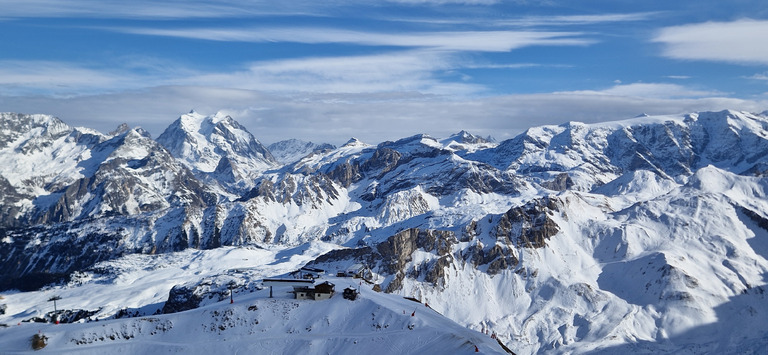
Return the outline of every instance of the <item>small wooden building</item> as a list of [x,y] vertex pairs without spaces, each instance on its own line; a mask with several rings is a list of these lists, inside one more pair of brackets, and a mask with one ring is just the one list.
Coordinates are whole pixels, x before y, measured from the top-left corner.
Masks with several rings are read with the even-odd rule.
[[348,277],[359,278],[370,281],[373,276],[371,269],[367,266],[363,264],[358,263],[353,265],[349,267],[343,272],[344,276]]
[[335,285],[327,281],[326,282],[313,286],[315,287],[299,286],[294,286],[294,291],[291,293],[294,293],[296,299],[306,299],[319,300],[330,299],[335,292]]
[[263,285],[270,287],[269,297],[272,298],[273,296],[273,286],[293,286],[294,288],[299,287],[306,287],[310,286],[314,284],[314,280],[288,279],[263,279]]

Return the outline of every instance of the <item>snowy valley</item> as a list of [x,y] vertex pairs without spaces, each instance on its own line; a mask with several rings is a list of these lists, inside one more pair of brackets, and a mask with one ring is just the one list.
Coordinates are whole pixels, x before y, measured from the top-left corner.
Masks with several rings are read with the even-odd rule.
[[[531,128],[512,139],[500,142],[462,132],[442,140],[424,134],[372,145],[353,139],[340,147],[292,140],[266,147],[230,116],[187,113],[155,139],[142,129],[123,126],[109,134],[67,125],[53,116],[0,113],[0,332],[0,349],[9,353],[28,351],[31,336],[39,331],[49,337],[47,350],[98,354],[108,349],[134,353],[180,351],[187,353],[251,350],[263,353],[358,353],[375,349],[385,353],[473,353],[504,353],[501,343],[517,354],[554,353],[761,353],[768,345],[766,278],[768,259],[768,116],[745,112],[725,111],[639,118],[600,124],[569,123]],[[337,294],[329,300],[294,300],[283,290],[270,300],[264,278],[290,278],[304,266],[325,270],[324,279],[335,283]],[[53,296],[59,296],[60,317],[82,309],[87,315],[71,324],[34,323],[51,319]],[[366,267],[365,280],[335,276],[355,264]],[[345,286],[360,289],[360,298],[351,302],[340,297]],[[174,294],[186,307],[169,309]]]

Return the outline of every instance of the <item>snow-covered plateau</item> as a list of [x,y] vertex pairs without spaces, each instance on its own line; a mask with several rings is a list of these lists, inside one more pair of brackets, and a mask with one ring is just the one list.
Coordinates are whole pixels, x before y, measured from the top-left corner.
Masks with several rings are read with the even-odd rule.
[[[51,116],[0,113],[0,353],[31,352],[31,337],[45,335],[48,344],[42,351],[74,353],[126,352],[131,353],[251,351],[262,353],[470,353],[505,353],[504,345],[517,354],[552,353],[763,353],[768,346],[768,118],[765,113],[723,111],[639,118],[599,124],[570,123],[532,128],[502,143],[463,132],[441,140],[423,134],[373,145],[353,139],[339,147],[289,140],[274,146],[275,156],[230,116],[183,114],[156,141],[142,129],[123,126],[107,135],[85,128],[71,127]],[[336,285],[336,294],[328,300],[297,300],[283,287],[271,299],[264,278],[297,278],[302,267],[324,269],[318,283],[328,280]],[[351,302],[340,295],[347,286],[359,290],[359,297]],[[336,277],[349,269],[361,271],[362,278]]]

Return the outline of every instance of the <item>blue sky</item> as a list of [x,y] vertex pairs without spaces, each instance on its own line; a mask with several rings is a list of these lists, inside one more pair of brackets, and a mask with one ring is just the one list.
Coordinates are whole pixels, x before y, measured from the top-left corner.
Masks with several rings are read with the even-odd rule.
[[353,136],[372,144],[424,132],[441,138],[463,129],[503,140],[530,126],[574,121],[593,122],[622,119],[641,114],[671,114],[728,108],[752,111],[768,111],[768,6],[757,0],[713,1],[489,1],[413,0],[385,1],[232,1],[0,0],[0,111],[53,114],[71,125],[92,127],[107,132],[123,122],[149,130],[155,137],[179,115],[192,109],[205,114],[224,111],[242,123],[264,143],[293,138],[340,144]]

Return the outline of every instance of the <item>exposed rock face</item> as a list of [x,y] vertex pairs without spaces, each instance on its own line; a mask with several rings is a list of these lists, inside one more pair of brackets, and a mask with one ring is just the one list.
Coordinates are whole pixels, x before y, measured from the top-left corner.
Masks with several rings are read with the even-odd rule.
[[534,200],[521,207],[514,207],[501,216],[495,230],[496,240],[504,243],[508,245],[521,246],[532,248],[540,248],[546,246],[546,240],[558,233],[559,229],[557,225],[551,218],[551,214],[558,211],[558,200],[551,197],[545,197],[545,198]]
[[166,314],[179,312],[192,309],[198,308],[202,300],[206,295],[201,292],[196,292],[196,290],[200,290],[196,287],[192,287],[177,285],[170,290],[168,299],[163,306],[162,313]]
[[243,201],[253,198],[260,197],[267,201],[278,202],[284,204],[292,203],[300,206],[308,204],[316,208],[323,204],[323,202],[331,202],[339,197],[339,192],[336,184],[329,178],[322,174],[308,176],[294,175],[287,175],[277,182],[265,179],[261,180],[259,185],[251,191]]
[[[165,303],[162,309],[162,313],[166,314],[179,312],[191,309],[197,308],[207,303],[218,302],[233,297],[234,299],[234,294],[246,291],[254,291],[256,288],[256,280],[249,274],[240,273],[235,275],[218,275],[202,279],[196,282],[180,285],[176,285],[170,290],[168,299]],[[234,293],[231,297],[230,292]]]
[[439,147],[437,141],[427,135],[418,135],[393,142],[386,142],[368,150],[359,156],[347,160],[330,168],[328,173],[329,177],[339,182],[342,186],[346,187],[366,179],[378,182],[376,189],[365,194],[362,198],[369,201],[386,196],[390,194],[420,186],[428,193],[437,196],[445,196],[467,188],[478,193],[494,192],[508,194],[516,194],[520,184],[513,175],[502,172],[487,164],[460,158],[455,152]]
[[[459,261],[470,263],[473,267],[481,269],[492,275],[497,274],[504,270],[511,269],[518,265],[517,248],[541,248],[546,246],[546,241],[559,232],[559,227],[552,217],[560,209],[559,200],[553,197],[546,197],[512,209],[495,218],[496,222],[490,233],[496,242],[492,245],[485,246],[477,240],[477,222],[472,222],[467,225],[461,240],[466,247],[457,250],[458,239],[453,231],[413,228],[402,231],[370,247],[337,250],[330,252],[315,260],[312,264],[321,265],[339,261],[360,262],[373,266],[382,274],[392,276],[385,288],[385,292],[394,292],[400,289],[405,278],[418,279],[439,287],[444,284],[446,270]],[[413,255],[418,251],[427,253],[431,256],[418,263],[414,263]]]
[[756,212],[744,207],[739,207],[738,209],[756,223],[757,223],[759,227],[767,231],[768,231],[768,218],[765,218]]
[[422,230],[414,228],[403,231],[392,236],[375,247],[380,257],[383,270],[390,274],[394,274],[403,271],[407,263],[411,261],[411,255],[418,249],[435,254],[439,257],[446,256],[451,252],[451,248],[457,241],[453,232],[448,231]]
[[0,274],[4,275],[0,284],[0,289],[16,288],[23,291],[35,290],[49,283],[65,280],[71,272],[84,269],[100,261],[109,259],[120,253],[116,248],[121,237],[118,232],[85,234],[81,228],[87,228],[85,223],[74,223],[68,226],[63,224],[52,228],[30,228],[19,230],[6,230],[0,233],[0,237],[12,243],[4,243],[0,251],[0,258],[5,261],[0,264]]
[[[433,285],[440,286],[445,280],[445,268],[453,263],[452,247],[458,242],[453,232],[412,228],[403,231],[391,236],[374,247],[365,246],[359,248],[335,250],[325,254],[314,261],[310,265],[319,265],[346,260],[350,263],[361,262],[375,267],[386,275],[393,275],[394,277],[386,287],[386,292],[393,292],[400,289],[402,280],[406,277],[421,278]],[[418,264],[413,264],[413,253],[418,250],[431,254],[433,257]]]
[[35,317],[25,321],[31,322],[42,323],[53,323],[57,322],[64,323],[74,323],[83,320],[87,319],[97,313],[98,313],[98,310],[91,311],[79,309],[67,309],[63,310],[59,310],[55,312],[50,312],[46,313],[43,317]]
[[[517,250],[521,248],[541,248],[546,246],[546,241],[558,233],[560,228],[552,218],[558,212],[560,203],[558,199],[551,197],[546,197],[541,199],[533,200],[525,205],[512,208],[502,215],[488,218],[486,223],[493,226],[489,233],[495,242],[491,245],[483,245],[479,240],[470,247],[462,251],[462,258],[477,268],[484,268],[487,273],[494,275],[504,270],[516,267],[519,262],[517,254]],[[466,226],[462,240],[469,242],[477,238],[477,222],[473,222]]]
[[545,181],[541,183],[541,186],[551,190],[560,191],[566,191],[574,186],[574,182],[567,173],[562,173],[557,175],[550,181]]
[[22,200],[30,197],[19,194],[6,178],[0,175],[0,201],[0,226],[15,227],[21,224],[20,217],[22,210],[19,204]]

